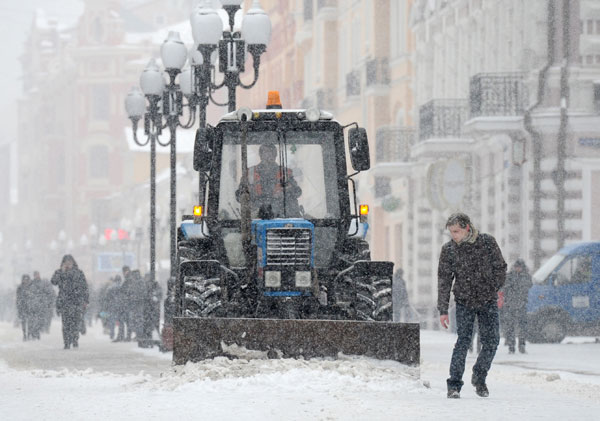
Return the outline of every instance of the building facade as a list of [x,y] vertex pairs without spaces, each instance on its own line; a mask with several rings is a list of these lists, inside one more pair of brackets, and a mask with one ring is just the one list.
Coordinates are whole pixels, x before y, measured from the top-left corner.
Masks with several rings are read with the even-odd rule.
[[[146,198],[136,194],[138,202],[133,201],[131,192],[140,190],[149,177],[149,155],[147,150],[134,147],[125,130],[131,126],[124,109],[124,99],[132,85],[138,85],[139,76],[149,58],[158,56],[160,43],[154,39],[162,30],[163,40],[169,27],[188,20],[194,0],[127,2],[94,0],[85,2],[84,9],[77,23],[70,28],[38,11],[32,22],[21,62],[23,69],[23,95],[18,105],[18,203],[2,205],[8,217],[2,221],[3,243],[11,252],[10,270],[3,272],[16,283],[21,274],[37,269],[46,277],[57,267],[63,254],[71,252],[89,277],[102,282],[115,273],[101,264],[112,255],[119,256],[138,251],[143,254],[143,273],[149,265],[147,256],[149,189],[145,190]],[[168,148],[161,148],[157,156],[158,173],[169,166]],[[159,199],[164,213],[168,214],[168,188],[162,188],[159,184]],[[120,229],[128,233],[116,238],[109,234]],[[139,250],[140,234],[146,239]],[[168,257],[168,235],[165,248]],[[189,155],[189,148],[181,150]]]
[[415,2],[411,18],[416,41],[414,89],[418,111],[418,138],[410,152],[410,169],[402,176],[410,188],[406,195],[413,232],[405,232],[405,241],[412,245],[411,258],[404,256],[412,286],[423,306],[429,301],[433,313],[437,286],[437,260],[441,244],[449,239],[444,230],[445,219],[451,212],[460,210],[470,214],[477,228],[495,236],[509,264],[521,257],[535,270],[550,255],[569,242],[598,239],[598,223],[592,216],[599,199],[597,185],[600,173],[600,118],[597,105],[599,66],[596,60],[599,38],[598,3],[591,1],[501,1],[457,0]]

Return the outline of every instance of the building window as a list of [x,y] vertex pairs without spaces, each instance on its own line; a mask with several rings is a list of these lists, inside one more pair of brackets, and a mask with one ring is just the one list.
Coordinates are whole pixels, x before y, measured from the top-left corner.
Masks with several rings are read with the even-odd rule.
[[109,111],[110,107],[109,100],[109,89],[107,85],[93,85],[91,92],[91,115],[93,119],[98,120],[108,120],[109,116]]
[[93,25],[93,37],[95,42],[97,43],[101,43],[103,39],[104,35],[104,30],[101,19],[97,16],[94,20]]
[[303,17],[305,22],[312,21],[313,17],[313,0],[304,0],[303,3]]
[[391,7],[390,14],[391,22],[390,26],[391,36],[391,56],[394,58],[401,56],[406,53],[406,35],[407,31],[406,18],[406,5],[402,2],[392,1],[390,5]]
[[104,145],[96,145],[91,148],[89,158],[89,166],[90,170],[89,175],[92,178],[108,178],[109,160],[109,154],[108,147]]

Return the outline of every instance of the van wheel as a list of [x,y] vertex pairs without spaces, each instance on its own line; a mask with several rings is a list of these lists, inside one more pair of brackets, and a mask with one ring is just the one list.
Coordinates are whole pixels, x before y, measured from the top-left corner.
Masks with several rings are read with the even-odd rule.
[[559,315],[549,316],[542,324],[540,334],[544,342],[549,343],[559,343],[565,338],[566,334],[566,323],[563,317]]
[[528,323],[528,341],[532,343],[560,343],[565,338],[568,325],[568,316],[557,312],[546,312],[541,314],[537,314],[529,318]]

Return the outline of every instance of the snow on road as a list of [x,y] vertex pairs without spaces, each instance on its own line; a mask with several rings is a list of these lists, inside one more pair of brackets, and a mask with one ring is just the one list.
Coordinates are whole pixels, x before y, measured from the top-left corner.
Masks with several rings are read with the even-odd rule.
[[[487,419],[597,419],[600,412],[600,345],[589,338],[578,338],[559,345],[528,345],[528,354],[508,355],[505,347],[501,346],[488,380],[491,396],[486,399],[476,397],[470,385],[464,385],[461,400],[448,400],[445,396],[445,382],[454,336],[443,332],[422,331],[422,360],[419,379],[412,370],[393,362],[350,357],[340,360],[230,360],[222,358],[176,367],[171,366],[168,354],[161,354],[155,349],[138,349],[133,342],[113,344],[95,324],[80,341],[78,350],[62,350],[59,323],[55,321],[51,334],[36,342],[21,342],[19,330],[6,323],[0,325],[0,418],[13,420],[94,419],[166,419],[307,420]],[[469,356],[465,378],[469,378],[474,356]]]

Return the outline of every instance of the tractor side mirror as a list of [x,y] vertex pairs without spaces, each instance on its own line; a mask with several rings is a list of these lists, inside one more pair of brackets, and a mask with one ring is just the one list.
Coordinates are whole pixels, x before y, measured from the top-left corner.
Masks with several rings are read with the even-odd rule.
[[360,128],[351,128],[348,133],[349,137],[349,144],[351,164],[355,171],[364,171],[370,169],[370,162],[369,147],[366,129],[358,127]]
[[209,170],[210,168],[212,156],[212,148],[215,135],[214,128],[209,126],[209,127],[198,128],[196,134],[194,146],[193,165],[194,170],[205,172]]

